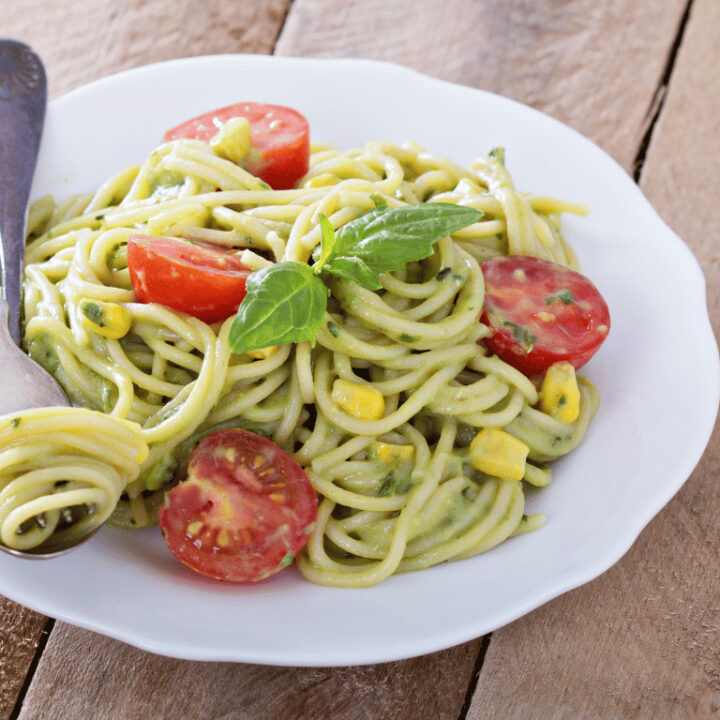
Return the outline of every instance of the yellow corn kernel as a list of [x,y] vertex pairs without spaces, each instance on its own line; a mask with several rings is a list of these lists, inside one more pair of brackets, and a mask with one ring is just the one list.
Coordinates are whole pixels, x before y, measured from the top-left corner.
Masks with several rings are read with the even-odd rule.
[[334,382],[331,397],[337,404],[349,413],[364,420],[376,420],[383,416],[385,409],[385,404],[383,394],[374,388],[338,378]]
[[269,346],[267,347],[250,351],[246,354],[255,359],[266,359],[272,356],[277,350],[278,346]]
[[549,367],[543,380],[540,391],[540,409],[554,418],[565,423],[572,423],[577,419],[580,409],[580,393],[573,365],[568,362],[558,362]]
[[210,146],[218,156],[239,164],[243,161],[250,151],[251,147],[251,132],[249,120],[242,117],[235,117],[222,124],[219,131],[210,141]]
[[413,458],[415,449],[413,445],[403,445],[378,441],[374,441],[369,448],[369,458],[378,460],[389,465],[397,465],[409,461]]
[[119,304],[111,302],[105,302],[97,300],[84,299],[79,302],[80,318],[81,322],[84,326],[97,334],[110,339],[118,339],[124,337],[130,329],[132,322],[131,315],[125,307]]
[[470,444],[469,459],[471,466],[489,475],[515,480],[520,480],[524,476],[529,448],[526,444],[504,431],[494,428],[483,428],[475,437]]

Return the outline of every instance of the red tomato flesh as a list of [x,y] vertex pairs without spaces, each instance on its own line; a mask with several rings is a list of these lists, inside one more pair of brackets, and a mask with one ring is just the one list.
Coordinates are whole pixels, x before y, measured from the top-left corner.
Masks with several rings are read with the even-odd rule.
[[492,335],[484,340],[489,349],[503,360],[529,376],[543,373],[555,362],[568,361],[577,369],[586,364],[607,337],[610,327],[610,318],[607,305],[598,290],[589,279],[579,273],[546,260],[521,256],[494,257],[481,264],[487,290],[481,320],[493,330]]
[[140,303],[156,302],[177,311],[189,314],[209,323],[222,320],[234,314],[246,293],[246,280],[251,271],[231,251],[207,243],[192,242],[177,238],[138,235],[130,237],[127,249],[127,262],[134,291]]
[[217,133],[221,124],[234,117],[244,117],[250,122],[252,150],[242,165],[249,172],[265,181],[274,189],[289,189],[308,172],[310,151],[309,126],[305,117],[292,108],[281,106],[248,102],[239,103],[210,112],[189,120],[165,133],[165,141],[186,138],[210,141]]
[[181,562],[203,575],[230,582],[252,582],[264,579],[286,567],[306,544],[317,517],[317,496],[305,473],[295,460],[268,439],[245,430],[229,429],[215,432],[203,439],[191,456],[187,479],[169,492],[159,514],[159,523],[168,547]]

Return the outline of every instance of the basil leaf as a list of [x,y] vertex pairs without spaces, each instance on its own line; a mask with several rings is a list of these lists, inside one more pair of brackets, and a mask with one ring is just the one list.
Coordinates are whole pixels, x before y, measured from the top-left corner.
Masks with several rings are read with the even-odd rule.
[[336,275],[356,283],[367,289],[374,290],[379,290],[382,286],[378,274],[370,268],[362,259],[355,257],[341,257],[333,260],[331,264],[325,265],[323,269],[329,273]]
[[309,340],[314,343],[326,309],[328,292],[322,281],[313,272],[310,266],[299,262],[281,262],[256,271],[249,276],[246,284],[247,294],[240,305],[237,314],[232,323],[229,335],[230,349],[237,354],[274,345]]
[[325,267],[336,265],[339,258],[360,258],[367,267],[378,275],[404,268],[407,263],[425,258],[432,254],[434,244],[442,238],[479,220],[483,213],[473,208],[445,203],[425,203],[392,209],[385,206],[376,207],[343,226],[337,231],[333,249],[326,261]]
[[313,254],[313,259],[315,262],[313,269],[317,275],[325,264],[332,251],[336,241],[335,231],[332,225],[325,215],[319,214],[318,216],[321,228],[321,242],[319,256],[315,251]]

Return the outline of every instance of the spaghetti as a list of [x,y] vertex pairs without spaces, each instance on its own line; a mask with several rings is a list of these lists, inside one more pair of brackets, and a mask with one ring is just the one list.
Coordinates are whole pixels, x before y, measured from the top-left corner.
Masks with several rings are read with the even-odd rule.
[[[165,491],[180,475],[197,440],[220,427],[242,427],[265,435],[293,455],[304,468],[321,499],[317,526],[297,566],[312,582],[353,587],[371,585],[398,571],[413,570],[483,552],[513,535],[540,527],[542,515],[525,516],[522,482],[541,487],[551,481],[547,462],[572,450],[580,442],[599,402],[590,382],[580,381],[580,415],[571,423],[563,423],[537,408],[538,390],[529,378],[489,353],[481,344],[489,329],[478,321],[485,295],[481,262],[498,255],[526,254],[574,268],[578,261],[560,232],[561,212],[585,213],[582,206],[516,191],[498,152],[463,167],[411,145],[372,142],[362,149],[344,152],[314,144],[309,172],[296,190],[272,190],[199,140],[176,140],[162,145],[141,165],[115,175],[91,195],[76,196],[56,205],[47,197],[36,202],[30,212],[25,285],[25,344],[30,355],[56,376],[74,405],[104,414],[124,432],[135,423],[149,449],[134,473],[124,468],[124,494],[110,522],[139,528],[152,524]],[[321,238],[320,213],[337,229],[375,206],[379,197],[391,207],[428,202],[463,204],[483,211],[482,220],[438,242],[434,256],[382,277],[383,290],[373,293],[338,277],[332,280],[332,296],[314,348],[307,342],[239,355],[231,353],[227,342],[231,319],[213,326],[158,305],[136,303],[124,255],[128,238],[135,234],[181,236],[234,248],[250,269],[283,260],[307,262]],[[530,448],[521,482],[480,472],[468,462],[471,441],[480,428],[500,428]],[[89,330],[80,307],[89,302],[122,304],[131,317],[129,333],[114,339]],[[345,409],[332,392],[337,379],[381,392],[385,410],[379,419],[363,419]],[[2,541],[10,546],[22,536],[2,519]],[[86,450],[88,467],[108,450],[98,444]],[[31,543],[44,537],[36,533],[21,542]],[[7,491],[6,468],[0,474]]]

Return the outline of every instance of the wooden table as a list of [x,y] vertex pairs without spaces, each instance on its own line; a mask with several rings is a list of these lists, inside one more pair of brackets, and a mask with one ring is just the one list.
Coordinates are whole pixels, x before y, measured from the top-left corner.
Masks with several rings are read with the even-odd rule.
[[[402,662],[355,668],[304,669],[180,661],[156,656],[44,617],[3,599],[0,623],[0,719],[9,718],[124,718],[351,719],[399,718],[410,720],[598,718],[720,718],[720,440],[716,431],[698,468],[675,498],[646,529],[626,556],[604,576],[490,635],[442,652]],[[500,93],[539,108],[575,128],[609,151],[634,178],[670,226],[686,240],[704,268],[713,325],[720,323],[720,189],[720,2],[716,0],[394,0],[205,0],[58,1],[0,0],[0,34],[29,42],[46,61],[52,97],[110,72],[180,56],[240,52],[298,55],[367,57],[399,62],[435,76]]]

